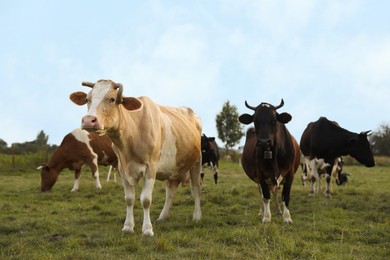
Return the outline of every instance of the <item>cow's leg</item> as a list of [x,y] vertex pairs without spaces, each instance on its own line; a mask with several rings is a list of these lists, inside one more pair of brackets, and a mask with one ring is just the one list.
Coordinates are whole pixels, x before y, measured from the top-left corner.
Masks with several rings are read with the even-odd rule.
[[[262,216],[264,211],[263,206],[263,202],[262,200],[260,207],[260,210],[258,215],[261,216]],[[258,184],[259,191],[260,195],[261,193],[262,199],[263,200],[262,191],[261,186],[262,185]]]
[[320,173],[322,174],[318,174],[318,181],[317,186],[318,186],[317,190],[318,192],[316,193],[321,193],[322,192],[322,188],[321,184],[322,180],[322,175],[324,174]]
[[152,178],[145,177],[144,179],[144,183],[142,191],[140,198],[141,204],[143,208],[144,216],[142,229],[143,235],[148,236],[154,236],[153,229],[150,217],[150,209],[152,202],[152,194],[154,186],[155,180],[156,179]]
[[218,182],[218,166],[215,164],[213,164],[214,178],[215,184],[219,183]]
[[309,196],[315,196],[315,187],[316,179],[318,178],[318,174],[317,167],[316,159],[314,159],[310,161],[310,167],[309,165],[310,170],[311,186],[310,193],[309,191]]
[[202,163],[201,167],[201,171],[200,176],[201,176],[201,180],[203,183],[204,175],[204,166]]
[[275,203],[275,214],[278,215],[282,215],[282,212],[280,208],[279,201],[277,197],[278,186],[274,186],[273,189],[273,195]]
[[100,183],[99,177],[99,173],[97,161],[97,157],[95,157],[92,164],[90,164],[91,172],[92,170],[92,175],[95,180],[96,186],[97,189],[101,189],[102,187]]
[[109,169],[107,176],[107,181],[109,181],[112,169],[112,164],[111,166],[110,164]]
[[332,167],[327,167],[325,176],[326,178],[326,187],[325,194],[324,192],[325,197],[331,197],[332,193],[331,181],[331,177]]
[[122,183],[124,188],[126,207],[127,205],[127,210],[126,217],[122,231],[126,232],[130,232],[133,233],[134,231],[134,219],[133,212],[135,201],[135,185],[129,183],[125,176],[125,172],[121,174],[122,179]]
[[71,192],[75,192],[78,191],[79,186],[79,182],[81,171],[81,169],[76,169],[75,172],[75,180],[73,188],[72,187]]
[[164,206],[162,210],[158,219],[156,220],[162,220],[166,219],[169,215],[170,208],[171,208],[174,196],[176,193],[178,186],[180,182],[178,181],[171,181],[167,180],[165,181],[166,189],[166,197]]
[[289,204],[291,188],[293,181],[293,174],[294,173],[290,172],[285,176],[285,182],[283,188],[282,194],[283,212],[283,221],[287,223],[291,223],[294,221],[292,221],[289,209]]
[[192,195],[193,193],[195,203],[195,207],[193,215],[193,220],[200,220],[202,216],[201,209],[201,204],[200,200],[201,192],[201,180],[200,175],[201,165],[200,156],[198,160],[190,171],[191,182],[192,190]]
[[302,169],[302,173],[301,177],[302,185],[305,186],[306,186],[307,178],[308,178],[307,175],[308,175],[307,173],[307,169],[308,167],[306,163],[302,163],[304,164],[301,164]]
[[270,201],[270,192],[267,184],[265,180],[261,179],[260,182],[262,194],[263,202],[263,208],[264,212],[263,213],[263,217],[262,221],[263,223],[267,223],[271,222],[271,218]]

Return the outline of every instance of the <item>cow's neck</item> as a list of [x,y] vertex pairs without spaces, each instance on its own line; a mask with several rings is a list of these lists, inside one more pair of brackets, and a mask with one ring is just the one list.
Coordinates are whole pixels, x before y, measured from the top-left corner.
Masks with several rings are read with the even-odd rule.
[[54,153],[49,162],[48,161],[48,166],[52,169],[54,169],[59,172],[66,168],[70,166],[67,157],[68,152],[60,146]]

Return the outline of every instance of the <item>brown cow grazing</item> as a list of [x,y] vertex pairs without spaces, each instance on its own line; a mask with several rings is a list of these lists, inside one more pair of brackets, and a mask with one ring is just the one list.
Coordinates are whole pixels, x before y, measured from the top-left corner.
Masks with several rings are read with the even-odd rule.
[[201,216],[200,200],[201,188],[200,172],[201,160],[200,138],[201,134],[201,123],[199,117],[189,108],[177,108],[158,105],[147,97],[122,97],[123,85],[109,80],[100,80],[95,83],[83,82],[82,85],[93,88],[88,94],[81,92],[76,92],[70,95],[70,100],[79,105],[88,104],[88,114],[82,118],[82,128],[102,134],[107,133],[114,143],[114,150],[119,159],[119,167],[123,183],[127,208],[126,219],[122,230],[128,232],[134,232],[134,221],[133,210],[135,202],[135,187],[141,178],[144,182],[140,198],[144,213],[142,231],[144,235],[154,236],[150,215],[150,209],[152,201],[152,195],[155,179],[166,181],[166,198],[164,206],[158,220],[167,219],[173,198],[179,184],[186,181],[189,172],[192,185],[192,191],[195,201],[195,209],[193,215],[193,220],[199,220]]
[[80,129],[76,129],[65,136],[62,142],[48,163],[45,163],[38,167],[41,171],[41,191],[50,191],[55,184],[60,173],[65,167],[75,171],[75,180],[74,185],[71,191],[73,192],[78,190],[80,174],[82,166],[86,164],[90,166],[92,174],[96,181],[96,187],[101,189],[101,185],[99,179],[98,165],[111,165],[117,168],[118,160],[112,148],[112,141],[107,135],[100,136],[94,133],[88,133],[87,131]]
[[239,117],[239,121],[244,124],[249,124],[254,123],[255,128],[251,128],[247,131],[246,138],[246,142],[243,149],[242,160],[243,167],[248,177],[258,184],[263,198],[263,216],[262,223],[271,222],[270,199],[270,190],[275,194],[276,209],[280,212],[276,195],[279,184],[284,183],[282,192],[283,214],[283,218],[284,222],[291,223],[292,221],[289,210],[290,192],[296,170],[298,169],[300,162],[300,152],[298,144],[295,139],[289,132],[285,126],[292,118],[290,114],[286,113],[280,114],[276,111],[284,105],[283,98],[281,104],[276,107],[267,103],[262,103],[256,107],[252,107],[245,101],[246,107],[254,111],[254,115],[244,114]]

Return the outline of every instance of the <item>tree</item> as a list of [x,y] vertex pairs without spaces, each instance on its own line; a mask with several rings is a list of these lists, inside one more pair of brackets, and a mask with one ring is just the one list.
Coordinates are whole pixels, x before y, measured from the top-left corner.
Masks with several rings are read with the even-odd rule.
[[375,132],[371,135],[370,140],[373,146],[373,152],[375,155],[379,155],[390,156],[390,125],[385,124],[381,124],[383,125],[380,125],[379,130]]
[[43,130],[41,130],[38,134],[36,139],[35,142],[39,147],[46,146],[48,141],[49,136],[45,134]]
[[223,141],[225,144],[226,151],[238,144],[240,140],[244,135],[243,128],[238,120],[238,116],[237,107],[233,105],[231,105],[229,100],[224,103],[224,104],[220,113],[216,117],[216,125],[219,139]]

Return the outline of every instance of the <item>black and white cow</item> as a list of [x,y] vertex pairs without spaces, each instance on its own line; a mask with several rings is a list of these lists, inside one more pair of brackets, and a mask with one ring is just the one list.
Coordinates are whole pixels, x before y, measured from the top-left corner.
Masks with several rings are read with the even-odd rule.
[[[367,135],[370,131],[363,132],[359,134],[351,132],[340,127],[336,122],[330,121],[324,117],[320,117],[317,121],[309,123],[302,135],[300,142],[300,148],[304,156],[309,160],[313,170],[317,171],[315,159],[323,159],[324,163],[328,165],[333,165],[336,159],[341,156],[349,155],[354,158],[360,163],[367,167],[371,167],[375,166],[374,158],[367,137]],[[326,180],[329,186],[331,178],[332,167],[326,167]],[[310,180],[315,183],[317,174],[313,173]],[[329,188],[325,193],[326,196],[331,196],[331,191]]]
[[[312,180],[311,184],[311,188],[309,194],[310,196],[314,196],[316,192],[315,183],[318,178],[318,193],[322,192],[321,182],[321,178],[327,174],[326,170],[328,167],[332,167],[331,175],[335,180],[337,185],[342,185],[348,182],[348,178],[349,174],[342,173],[344,163],[342,157],[337,157],[332,166],[324,162],[324,160],[315,158],[312,160],[307,159],[303,156],[303,161],[301,161],[302,171],[302,182],[305,187],[306,185],[306,181],[309,177],[311,181]],[[333,193],[331,185],[331,182],[327,182],[326,190],[323,195],[328,196]]]
[[204,167],[211,167],[214,173],[214,179],[216,185],[218,181],[218,162],[220,157],[219,150],[218,146],[215,141],[215,137],[207,137],[204,133],[201,137],[202,162],[201,177],[203,182],[204,174]]

